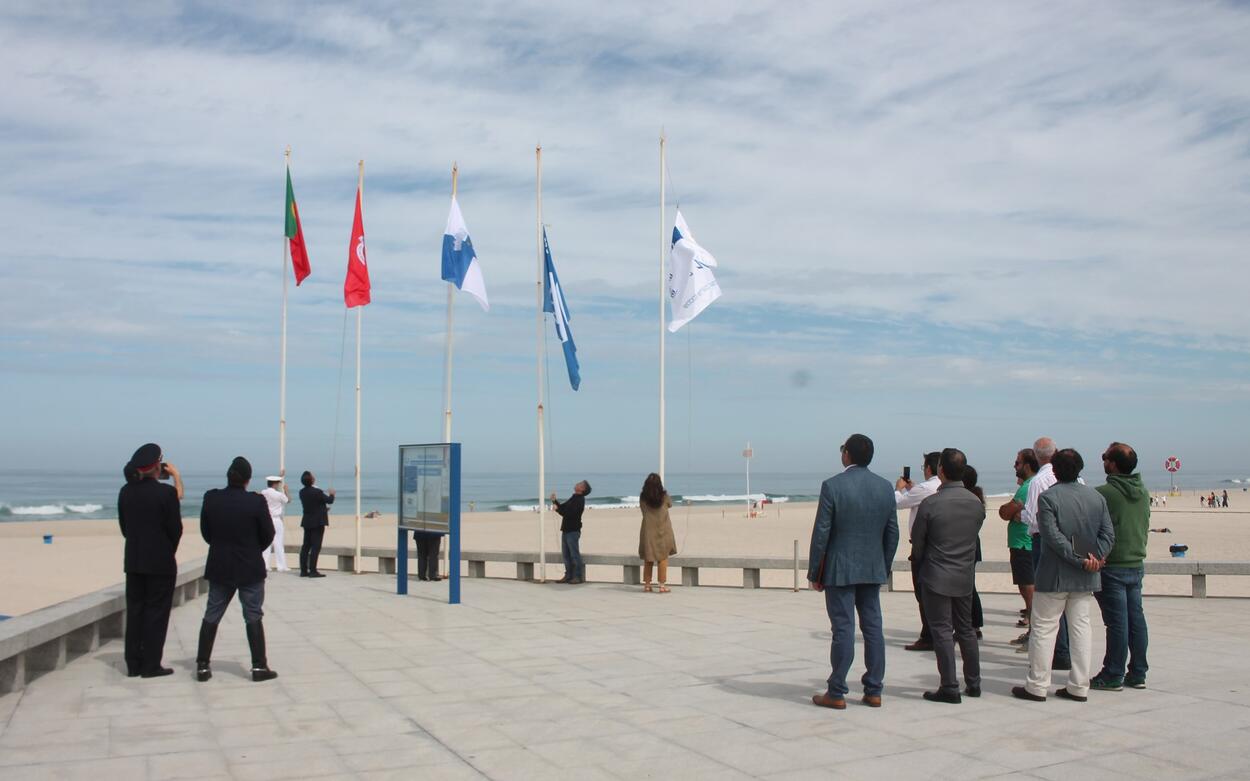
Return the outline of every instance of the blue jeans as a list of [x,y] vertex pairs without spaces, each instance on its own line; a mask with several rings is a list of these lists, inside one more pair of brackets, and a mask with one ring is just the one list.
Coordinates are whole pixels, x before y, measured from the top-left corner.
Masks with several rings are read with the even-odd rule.
[[832,631],[830,658],[832,672],[828,680],[827,692],[830,697],[844,698],[848,690],[846,678],[854,658],[854,618],[858,612],[860,630],[863,637],[866,671],[861,679],[865,695],[881,695],[885,670],[885,645],[883,631],[879,584],[856,584],[839,587],[825,587],[826,607]]
[[1148,632],[1142,604],[1143,568],[1108,567],[1101,570],[1101,591],[1095,594],[1106,628],[1106,649],[1100,677],[1119,681],[1126,677],[1126,660],[1128,678],[1144,680],[1148,669],[1147,658]]
[[[1068,628],[1066,615],[1060,617],[1054,653],[1054,659],[1066,660],[1070,659]],[[1041,561],[1042,549],[1040,534],[1032,534],[1032,555],[1035,574]]]
[[570,579],[585,579],[585,565],[580,553],[580,531],[562,533],[562,556],[565,568],[565,576]]

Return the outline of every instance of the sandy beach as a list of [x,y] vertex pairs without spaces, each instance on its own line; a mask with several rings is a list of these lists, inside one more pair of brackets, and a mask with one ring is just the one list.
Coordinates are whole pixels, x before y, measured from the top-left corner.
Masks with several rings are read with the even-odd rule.
[[[0,615],[18,615],[121,582],[123,541],[116,521],[25,521],[0,524]],[[815,511],[815,503],[768,504],[760,516],[748,519],[743,506],[674,507],[671,514],[679,552],[695,555],[733,554],[790,557],[798,539],[801,556],[805,556]],[[1178,541],[1189,546],[1188,559],[1250,561],[1250,510],[1198,508],[1197,494],[1188,491],[1182,496],[1169,498],[1169,508],[1155,508],[1150,526],[1170,528],[1171,534],[1150,534],[1148,559],[1170,560],[1169,545]],[[537,550],[539,533],[536,512],[476,512],[463,515],[464,550]],[[588,510],[582,537],[583,553],[637,554],[639,514],[635,509]],[[1006,525],[995,512],[1001,500],[991,500],[981,538],[986,560],[1007,560]],[[362,543],[372,546],[394,545],[394,513],[362,520]],[[197,519],[187,518],[177,559],[189,562],[206,555],[207,547],[199,535]],[[1250,577],[1208,577],[1209,596],[1250,596]],[[325,546],[354,544],[354,517],[335,514],[325,537]],[[546,528],[549,579],[560,578],[558,517],[549,513]],[[1146,593],[1188,595],[1189,577],[1148,577]],[[740,586],[741,572],[705,570],[700,575],[703,585]],[[982,574],[977,579],[981,591],[1014,591],[1008,575]],[[790,571],[762,572],[764,587],[790,587],[794,578]],[[620,580],[620,567],[588,567],[590,580]],[[287,519],[286,544],[298,544],[303,536],[296,517]],[[516,569],[509,564],[487,564],[487,576],[513,577]],[[895,577],[898,588],[910,587],[909,577]],[[323,556],[322,570],[334,569],[333,559]],[[906,529],[907,513],[900,513],[900,528]],[[289,565],[298,568],[295,554],[288,554]],[[900,546],[898,559],[906,559],[905,544]],[[54,535],[52,544],[43,543],[44,534]],[[669,580],[680,584],[680,575],[674,571]],[[377,567],[375,560],[365,560],[366,569]]]

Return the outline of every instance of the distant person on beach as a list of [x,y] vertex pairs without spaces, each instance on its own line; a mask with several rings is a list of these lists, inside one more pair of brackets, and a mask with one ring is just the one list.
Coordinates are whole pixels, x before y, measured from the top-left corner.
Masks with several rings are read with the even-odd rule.
[[1226,509],[1229,505],[1228,493],[1227,490],[1223,490],[1222,495],[1222,507]]
[[1119,692],[1125,685],[1141,690],[1146,687],[1148,630],[1142,603],[1144,567],[1151,515],[1145,487],[1137,472],[1138,459],[1135,450],[1127,444],[1112,442],[1102,456],[1106,484],[1096,489],[1106,501],[1115,533],[1115,540],[1100,574],[1101,590],[1095,593],[1106,631],[1105,653],[1101,670],[1091,680],[1091,688]]
[[1051,462],[1057,483],[1040,496],[1038,514],[1042,555],[1037,571],[1029,649],[1029,670],[1025,686],[1012,687],[1012,695],[1023,700],[1045,701],[1051,683],[1053,650],[1060,616],[1067,613],[1071,635],[1069,684],[1055,693],[1057,697],[1084,703],[1088,696],[1092,647],[1089,612],[1094,592],[1101,588],[1099,572],[1115,541],[1115,533],[1106,502],[1097,490],[1077,482],[1085,463],[1075,449],[1063,449],[1054,453]]
[[263,623],[264,586],[267,568],[262,552],[268,549],[275,537],[274,524],[264,495],[246,491],[252,475],[252,466],[243,456],[233,459],[227,471],[227,488],[211,489],[204,495],[200,519],[201,535],[209,547],[204,574],[210,585],[205,613],[200,628],[196,660],[196,681],[205,682],[211,679],[211,656],[219,624],[231,600],[237,591],[245,622],[245,630],[251,656],[251,678],[256,683],[277,678],[277,673],[268,668]]
[[334,502],[335,492],[333,488],[325,492],[315,486],[315,476],[309,471],[304,471],[301,477],[302,487],[299,494],[303,510],[301,525],[303,532],[303,540],[299,556],[300,577],[318,578],[325,577],[317,568],[325,530],[328,525],[328,506]]
[[[1035,441],[1033,449],[1040,465],[1038,472],[1030,483],[1024,507],[1021,513],[1021,519],[1028,527],[1032,543],[1031,553],[1036,577],[1040,564],[1042,549],[1038,519],[1039,497],[1057,482],[1051,462],[1057,448],[1053,439],[1049,437],[1040,437]],[[1055,642],[1055,657],[1052,663],[1055,670],[1070,670],[1070,659],[1067,620],[1061,614]],[[1023,644],[1016,650],[1020,653],[1028,653],[1029,644]],[[1032,617],[1030,612],[1030,629]]]
[[[966,465],[962,479],[964,488],[972,493],[980,501],[984,517],[985,501],[984,491],[978,485],[979,476],[977,470],[970,465]],[[983,606],[975,582],[975,568],[972,595],[972,624],[977,638],[981,638],[984,625],[984,617]],[[980,540],[978,531],[976,542],[975,563],[983,560]]]
[[585,507],[585,498],[591,493],[591,485],[583,479],[574,486],[572,495],[563,502],[558,502],[554,491],[550,496],[553,508],[561,517],[561,548],[565,574],[557,583],[580,584],[585,582],[585,565],[580,552],[580,538],[583,525],[582,518]]
[[117,505],[120,530],[125,539],[124,558],[126,613],[124,656],[129,677],[153,678],[173,674],[173,669],[161,666],[178,567],[175,556],[183,530],[178,492],[174,487],[159,481],[162,471],[175,476],[178,471],[162,461],[162,450],[156,443],[147,443],[135,451],[124,473],[133,473],[136,479],[125,484],[120,491]]
[[286,559],[284,545],[284,513],[285,507],[290,501],[289,491],[283,479],[283,475],[266,477],[267,487],[259,493],[265,498],[274,529],[274,537],[270,546],[265,549],[263,556],[267,571],[272,557],[278,572],[289,572]]
[[862,434],[852,434],[840,448],[843,471],[822,483],[810,545],[808,580],[813,591],[824,592],[826,609],[832,631],[830,659],[832,669],[825,692],[812,696],[814,705],[839,710],[845,709],[848,689],[846,678],[854,658],[856,614],[863,638],[866,671],[861,679],[864,691],[863,702],[871,707],[880,707],[885,671],[885,649],[879,587],[888,581],[899,540],[896,503],[888,481],[867,469],[874,455],[873,440]]
[[1007,535],[1012,581],[1019,589],[1025,608],[1024,615],[1016,625],[1027,629],[1012,643],[1027,646],[1028,636],[1028,615],[1031,609],[1034,587],[1034,564],[1032,550],[1032,538],[1026,524],[1020,520],[1027,498],[1030,483],[1041,467],[1033,448],[1026,448],[1018,451],[1013,467],[1019,484],[1012,499],[999,508],[999,517],[1008,522]]
[[939,689],[922,693],[925,700],[955,704],[962,700],[955,664],[955,643],[959,645],[967,694],[975,698],[982,694],[978,644],[973,622],[973,600],[979,531],[985,519],[984,500],[965,487],[966,456],[959,449],[947,448],[942,451],[938,471],[941,485],[938,491],[920,504],[911,535],[911,560],[922,585],[925,612],[930,625],[940,678]]
[[[923,471],[924,481],[918,484],[914,483],[909,477],[899,477],[895,484],[894,496],[897,509],[909,509],[909,534],[916,521],[918,506],[922,501],[936,492],[941,485],[937,474],[940,452],[934,451],[924,455]],[[931,630],[926,617],[922,597],[922,588],[914,562],[912,568],[913,593],[916,599],[921,623],[921,629],[918,639],[904,648],[910,651],[928,651],[933,649]]]
[[643,579],[645,592],[651,592],[652,564],[657,567],[658,593],[670,593],[666,584],[667,580],[668,558],[677,552],[669,511],[672,504],[671,499],[666,491],[658,474],[652,472],[646,479],[640,493],[640,507],[642,515],[640,530],[639,557],[644,561]]

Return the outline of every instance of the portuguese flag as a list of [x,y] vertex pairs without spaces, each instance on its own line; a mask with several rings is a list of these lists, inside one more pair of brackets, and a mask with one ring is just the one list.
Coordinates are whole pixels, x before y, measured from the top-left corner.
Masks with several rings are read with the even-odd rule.
[[285,221],[285,235],[289,240],[291,258],[297,286],[310,274],[311,270],[290,176],[289,167],[287,171]]

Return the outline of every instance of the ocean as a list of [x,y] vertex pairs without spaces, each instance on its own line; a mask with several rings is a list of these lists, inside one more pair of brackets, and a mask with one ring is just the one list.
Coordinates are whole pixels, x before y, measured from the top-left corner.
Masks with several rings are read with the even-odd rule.
[[[120,470],[105,472],[16,471],[0,471],[0,521],[116,519],[116,497],[122,483]],[[462,484],[463,511],[532,511],[537,503],[536,475],[529,473],[465,473]],[[593,488],[587,508],[636,507],[644,474],[619,473],[548,473],[547,492],[555,491],[561,498],[568,496],[577,480],[587,479]],[[747,499],[745,473],[671,473],[665,481],[675,500],[703,504],[745,503]],[[816,501],[821,483],[829,473],[755,473],[751,474],[751,499],[778,502]],[[398,480],[394,472],[378,472],[362,477],[362,511],[396,512]],[[186,496],[182,504],[183,517],[193,517],[199,513],[200,500],[206,490],[225,485],[221,473],[183,473]],[[1240,491],[1250,487],[1250,477],[1188,472],[1176,485],[1188,489]],[[981,485],[988,495],[1001,495],[1014,491],[1015,477],[1006,469],[997,471],[981,470]],[[353,480],[347,476],[333,483],[319,483],[322,488],[336,487],[338,512],[350,512],[354,504]],[[1168,475],[1160,470],[1158,475],[1147,475],[1147,484],[1154,490],[1166,490],[1169,484]],[[297,481],[291,481],[293,499],[299,487]],[[254,490],[263,487],[263,482],[253,481]]]

